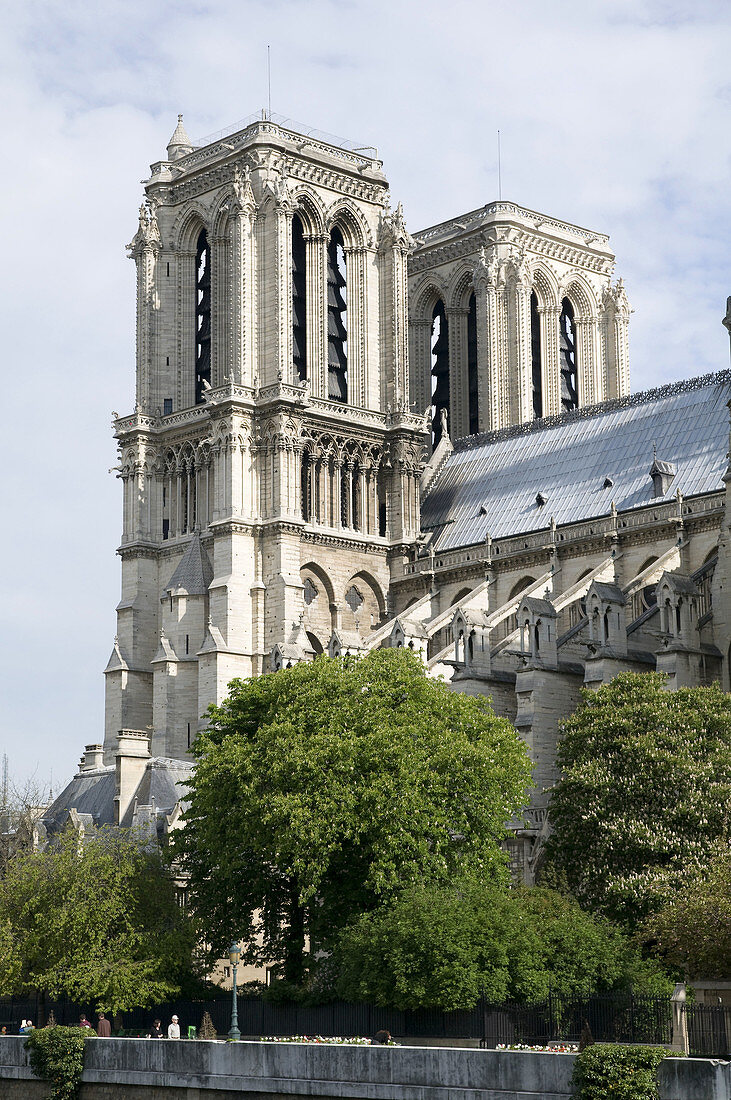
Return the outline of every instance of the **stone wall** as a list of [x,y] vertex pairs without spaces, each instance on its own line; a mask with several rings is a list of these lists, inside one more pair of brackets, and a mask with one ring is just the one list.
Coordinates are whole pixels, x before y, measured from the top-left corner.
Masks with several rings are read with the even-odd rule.
[[[566,1100],[571,1096],[571,1078],[575,1056],[456,1048],[374,1047],[287,1044],[89,1039],[86,1048],[86,1062],[80,1100],[204,1100],[222,1100],[237,1091],[258,1097],[361,1098],[368,1100]],[[660,1075],[660,1100],[731,1100],[731,1063],[697,1059],[670,1059],[662,1065]],[[48,1089],[31,1076],[22,1037],[0,1039],[0,1096],[5,1100],[42,1100]]]

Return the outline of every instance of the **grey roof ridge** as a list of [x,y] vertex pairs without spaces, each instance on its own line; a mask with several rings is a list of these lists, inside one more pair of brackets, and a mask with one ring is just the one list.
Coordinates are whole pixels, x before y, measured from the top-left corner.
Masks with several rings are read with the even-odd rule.
[[[593,405],[585,406],[561,413],[510,426],[460,438],[453,442],[454,451],[463,451],[487,443],[491,443],[585,419],[607,412],[639,405],[652,401],[724,383],[731,385],[731,369],[725,369],[689,379],[668,383],[662,386],[610,399]],[[433,488],[438,480],[438,475],[432,479],[429,488]]]

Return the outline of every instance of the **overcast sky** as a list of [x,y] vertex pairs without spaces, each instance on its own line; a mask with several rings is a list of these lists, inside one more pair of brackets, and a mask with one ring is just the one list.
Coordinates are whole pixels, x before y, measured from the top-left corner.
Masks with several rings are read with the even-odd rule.
[[123,248],[135,233],[141,186],[151,162],[162,157],[180,111],[194,140],[258,111],[267,99],[266,46],[271,45],[272,110],[299,122],[379,149],[395,202],[401,200],[412,232],[497,198],[496,130],[502,130],[502,197],[609,235],[635,312],[629,329],[633,389],[726,368],[729,340],[720,324],[731,285],[728,261],[731,15],[729,0],[682,2],[646,0],[289,0],[127,0],[2,1],[0,85],[2,136],[4,411],[0,753],[8,753],[11,777],[59,785],[72,775],[83,745],[103,738],[103,670],[112,647],[119,587],[120,487],[108,469],[116,464],[110,413],[132,410],[134,368],[134,269]]

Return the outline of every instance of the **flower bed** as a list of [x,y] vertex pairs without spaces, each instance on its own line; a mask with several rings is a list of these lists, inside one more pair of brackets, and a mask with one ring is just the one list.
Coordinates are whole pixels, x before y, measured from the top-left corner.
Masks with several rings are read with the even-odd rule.
[[548,1052],[549,1053],[569,1053],[573,1054],[578,1053],[578,1044],[572,1043],[553,1043],[550,1045],[528,1044],[517,1043],[513,1044],[498,1044],[496,1049],[500,1051]]
[[[356,1045],[360,1046],[371,1045],[371,1040],[363,1037],[331,1037],[298,1035],[285,1037],[277,1036],[263,1036],[260,1041],[264,1042],[283,1043],[302,1043],[338,1045]],[[389,1045],[398,1045],[392,1042]]]

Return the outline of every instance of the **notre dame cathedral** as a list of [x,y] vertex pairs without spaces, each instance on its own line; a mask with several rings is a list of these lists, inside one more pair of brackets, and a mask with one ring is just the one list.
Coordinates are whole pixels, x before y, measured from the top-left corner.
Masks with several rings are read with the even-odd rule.
[[560,721],[578,705],[580,687],[604,684],[623,669],[664,671],[671,687],[719,681],[730,689],[731,602],[727,592],[731,472],[727,471],[729,371],[635,395],[629,389],[628,338],[629,304],[606,236],[500,200],[410,236],[400,204],[394,210],[377,152],[295,132],[265,115],[222,137],[195,147],[179,119],[164,160],[153,163],[130,252],[138,276],[135,410],[115,420],[123,492],[122,585],[113,650],[106,669],[105,743],[87,746],[77,774],[44,820],[50,831],[72,816],[80,828],[107,823],[142,826],[159,835],[176,826],[191,744],[232,678],[255,676],[302,661],[385,646],[409,646],[456,690],[490,696],[496,711],[514,721],[533,755],[536,790],[523,820],[513,824],[512,856],[530,882],[545,820]]

